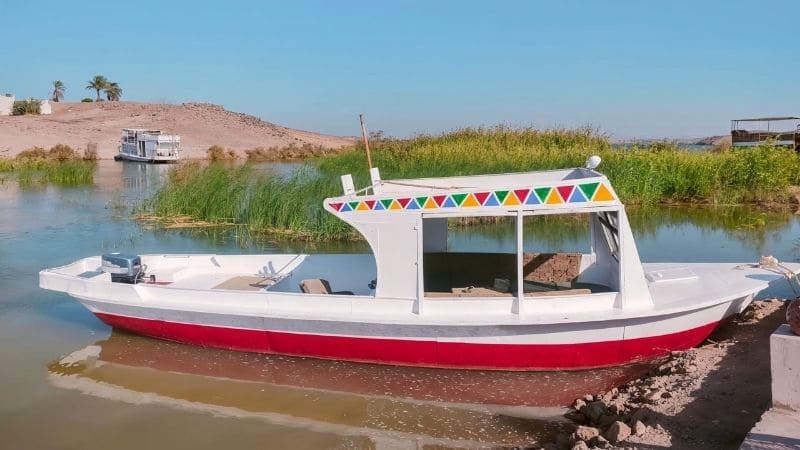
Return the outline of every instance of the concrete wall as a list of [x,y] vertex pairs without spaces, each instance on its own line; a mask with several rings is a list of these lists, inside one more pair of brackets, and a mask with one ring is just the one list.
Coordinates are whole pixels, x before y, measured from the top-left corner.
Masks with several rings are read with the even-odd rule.
[[15,96],[10,96],[0,95],[0,116],[11,115],[13,108],[13,104],[15,100]]
[[785,408],[800,412],[800,337],[792,332],[788,324],[783,324],[770,337],[771,368],[772,384],[772,402],[774,407]]
[[40,114],[47,115],[52,114],[52,108],[50,103],[49,100],[42,100],[40,103]]

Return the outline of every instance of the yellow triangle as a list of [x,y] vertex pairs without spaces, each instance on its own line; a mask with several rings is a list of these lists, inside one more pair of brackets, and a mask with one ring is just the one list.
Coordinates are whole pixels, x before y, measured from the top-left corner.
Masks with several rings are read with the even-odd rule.
[[438,208],[438,206],[435,202],[432,197],[428,197],[428,198],[424,205],[424,209],[433,209]]
[[616,200],[614,196],[604,184],[600,184],[592,200],[595,201],[611,201]]
[[477,207],[481,206],[480,204],[472,193],[470,193],[461,205],[461,207]]
[[367,211],[371,209],[369,207],[364,201],[360,202],[356,209],[358,211]]
[[563,203],[563,201],[560,196],[557,190],[558,189],[551,189],[551,190],[547,198],[545,203],[548,204],[559,204]]
[[401,210],[403,209],[401,204],[395,199],[393,201],[388,209],[393,210]]
[[520,205],[521,203],[514,192],[512,190],[507,196],[504,202],[503,203],[504,206],[511,206]]

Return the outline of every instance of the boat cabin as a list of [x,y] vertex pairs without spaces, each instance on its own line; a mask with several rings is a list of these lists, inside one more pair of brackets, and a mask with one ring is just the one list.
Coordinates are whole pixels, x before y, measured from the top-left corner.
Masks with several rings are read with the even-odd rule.
[[178,160],[180,156],[180,136],[164,134],[159,130],[127,128],[123,130],[118,158],[136,161],[157,162],[173,162]]
[[769,140],[778,146],[783,146],[791,148],[796,151],[800,151],[800,117],[785,116],[787,117],[769,117],[731,120],[731,128],[732,146],[739,147],[755,146]]
[[[382,180],[377,169],[371,169],[371,186],[356,192],[350,174],[342,177],[344,196],[325,199],[325,209],[350,224],[365,237],[374,254],[377,275],[375,297],[415,299],[418,313],[443,301],[498,297],[513,298],[513,310],[518,313],[530,302],[563,297],[592,299],[616,308],[652,308],[652,300],[624,208],[606,177],[590,168],[576,169],[494,175],[393,180]],[[525,222],[534,217],[554,214],[569,215],[588,222],[589,250],[585,253],[545,253],[525,248]],[[463,221],[498,220],[514,221],[516,233],[516,251],[512,253],[462,253],[449,251],[448,231],[453,225]]]

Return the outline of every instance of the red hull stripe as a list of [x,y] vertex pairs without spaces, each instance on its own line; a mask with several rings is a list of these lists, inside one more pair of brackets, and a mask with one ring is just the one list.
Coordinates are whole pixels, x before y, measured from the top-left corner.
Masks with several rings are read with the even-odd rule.
[[98,313],[98,317],[108,325],[145,335],[179,342],[234,350],[375,363],[436,367],[506,370],[538,370],[583,369],[617,365],[650,359],[666,355],[671,351],[688,349],[702,342],[716,327],[718,322],[675,333],[649,337],[615,341],[567,344],[484,344],[318,335],[221,327],[171,322]]

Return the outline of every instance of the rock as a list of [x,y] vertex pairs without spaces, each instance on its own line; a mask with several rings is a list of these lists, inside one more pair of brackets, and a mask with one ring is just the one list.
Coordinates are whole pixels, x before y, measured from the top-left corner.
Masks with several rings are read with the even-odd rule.
[[603,449],[607,448],[611,445],[610,444],[607,439],[606,439],[601,435],[599,435],[594,438],[587,443],[592,447],[603,448]]
[[597,422],[598,426],[602,428],[607,428],[615,422],[619,420],[619,416],[615,414],[607,413],[602,415]]
[[584,394],[583,400],[588,403],[594,401],[594,396],[590,394],[586,394],[585,396]]
[[685,373],[693,373],[697,371],[697,366],[693,364],[689,364],[691,365],[687,365],[684,369]]
[[587,426],[579,426],[576,430],[573,435],[576,441],[589,441],[593,438],[600,435],[600,430],[596,428]]
[[559,450],[568,450],[572,448],[573,444],[573,441],[568,434],[562,432],[557,436],[556,441],[556,445]]
[[644,401],[645,400],[650,403],[655,403],[663,397],[664,391],[660,389],[656,388],[647,393],[644,397]]
[[555,443],[549,442],[544,444],[543,443],[542,449],[545,450],[558,450],[558,449]]
[[589,446],[583,441],[577,441],[573,446],[571,450],[589,450]]
[[632,426],[632,430],[634,434],[634,435],[639,436],[643,435],[646,431],[647,428],[645,424],[639,420],[634,420]]
[[786,317],[787,322],[792,330],[796,335],[800,335],[800,299],[793,299],[789,304],[787,308]]
[[582,413],[575,411],[570,411],[563,416],[573,422],[580,424],[583,424],[587,422],[587,420],[586,416]]
[[619,421],[615,421],[609,428],[606,432],[605,436],[609,441],[613,443],[617,443],[623,441],[628,438],[631,434],[631,428],[627,425]]
[[603,402],[597,401],[593,401],[586,404],[580,411],[582,413],[592,422],[597,422],[600,418],[606,411],[607,407]]
[[582,407],[586,405],[586,402],[582,399],[576,399],[573,405],[573,408],[576,410],[580,411]]
[[648,408],[644,407],[638,409],[631,414],[631,421],[634,422],[638,421],[642,422],[646,421],[650,411]]

